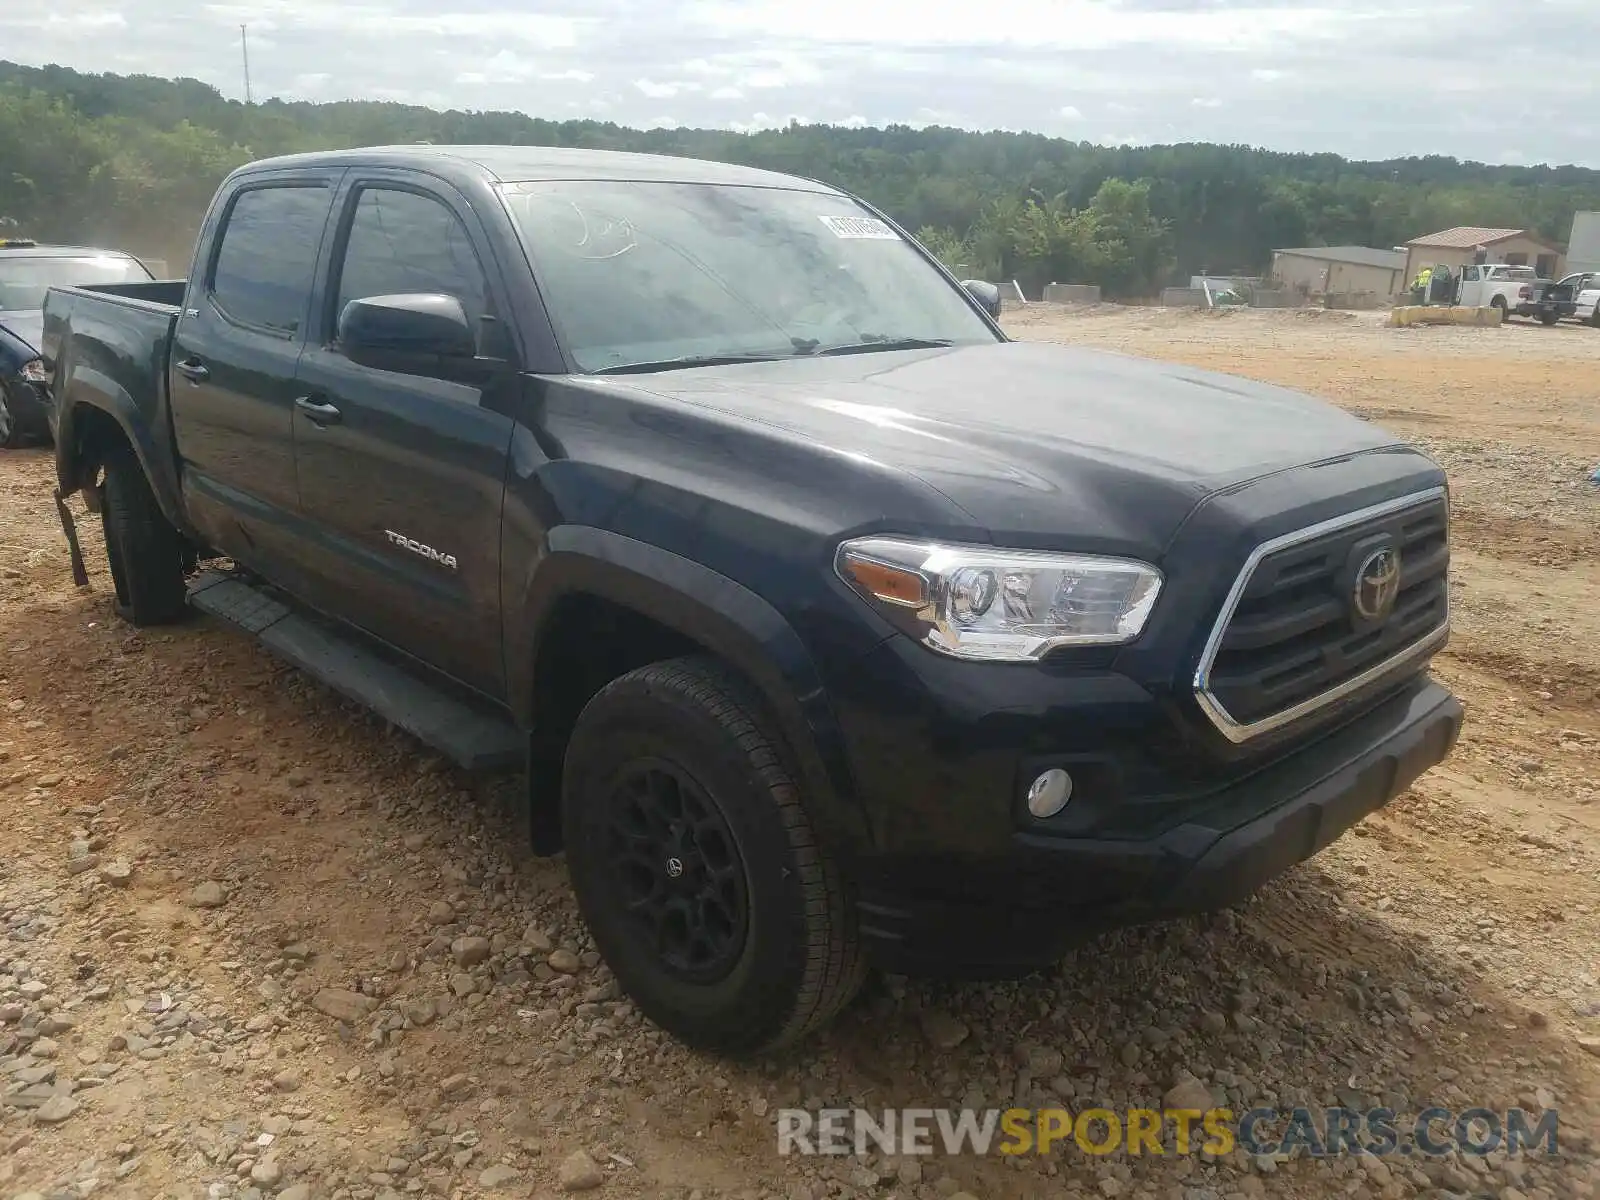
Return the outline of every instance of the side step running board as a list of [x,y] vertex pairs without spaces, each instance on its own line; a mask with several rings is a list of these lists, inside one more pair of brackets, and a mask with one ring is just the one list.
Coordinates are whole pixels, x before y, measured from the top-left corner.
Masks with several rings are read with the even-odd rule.
[[469,771],[520,768],[526,762],[527,740],[504,716],[454,696],[394,662],[347,633],[287,605],[271,591],[225,571],[207,569],[189,582],[189,604],[255,637],[272,652],[347,697],[361,703],[392,724],[407,731]]

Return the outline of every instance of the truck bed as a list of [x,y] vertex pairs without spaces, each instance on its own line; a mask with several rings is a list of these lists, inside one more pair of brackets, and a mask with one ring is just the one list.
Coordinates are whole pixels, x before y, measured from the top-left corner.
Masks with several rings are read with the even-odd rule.
[[[81,401],[112,416],[124,428],[154,481],[174,480],[177,476],[170,437],[162,436],[170,429],[167,372],[170,348],[186,285],[182,280],[51,288],[45,299],[41,350],[50,379],[57,436],[58,473],[64,494],[74,491],[85,482],[69,477],[75,412]],[[156,496],[170,516],[177,514],[177,501],[157,483]]]
[[161,280],[95,285],[86,285],[76,288],[65,288],[60,290],[89,292],[101,296],[141,301],[176,310],[181,306],[187,285],[185,279],[173,280]]

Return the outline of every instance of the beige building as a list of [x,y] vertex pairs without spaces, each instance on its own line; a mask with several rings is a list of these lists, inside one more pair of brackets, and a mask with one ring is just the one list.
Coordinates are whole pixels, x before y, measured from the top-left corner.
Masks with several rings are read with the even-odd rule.
[[1485,262],[1533,266],[1542,278],[1560,278],[1564,264],[1564,255],[1561,247],[1526,230],[1478,227],[1456,227],[1408,241],[1404,279],[1408,284],[1424,266],[1443,264],[1458,276],[1461,268],[1472,264],[1480,247],[1486,253]]
[[1271,274],[1283,287],[1297,290],[1305,294],[1355,294],[1370,293],[1387,298],[1402,290],[1407,256],[1404,252],[1357,246],[1334,246],[1279,249],[1274,251]]

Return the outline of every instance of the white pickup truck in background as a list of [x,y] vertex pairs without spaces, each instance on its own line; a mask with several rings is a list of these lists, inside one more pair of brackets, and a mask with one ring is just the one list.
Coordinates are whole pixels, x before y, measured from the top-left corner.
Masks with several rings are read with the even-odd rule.
[[1502,310],[1502,321],[1513,315],[1533,316],[1538,315],[1548,323],[1554,323],[1555,317],[1546,318],[1538,311],[1537,302],[1540,294],[1550,281],[1541,279],[1533,267],[1507,264],[1481,264],[1463,268],[1457,299],[1458,305],[1472,307],[1494,307]]

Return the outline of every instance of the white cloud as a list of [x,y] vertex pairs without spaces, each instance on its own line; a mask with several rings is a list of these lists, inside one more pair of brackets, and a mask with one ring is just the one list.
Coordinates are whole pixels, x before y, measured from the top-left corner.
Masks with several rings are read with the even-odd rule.
[[281,29],[395,39],[425,37],[448,40],[487,39],[525,43],[548,48],[567,48],[577,45],[579,29],[593,22],[576,16],[559,16],[482,8],[442,12],[430,7],[420,12],[408,12],[398,3],[376,3],[326,6],[301,0],[253,0],[248,4],[206,4],[203,10],[234,25],[245,23],[268,31]]
[[650,98],[657,99],[670,98],[679,94],[683,89],[683,85],[675,82],[655,82],[649,79],[639,79],[634,81],[633,86],[642,94]]
[[742,73],[736,79],[740,86],[751,89],[780,89],[820,83],[825,75],[817,66],[801,61],[785,64],[759,67]]
[[[967,0],[818,0],[801,7],[764,0],[543,0],[531,12],[525,0],[200,0],[0,0],[0,55],[30,63],[196,77],[241,98],[238,24],[249,23],[253,91],[257,97],[382,98],[471,109],[514,109],[550,117],[589,116],[640,126],[671,117],[690,126],[756,127],[750,110],[845,114],[878,125],[892,122],[1062,132],[1096,141],[1220,141],[1379,158],[1431,154],[1483,157],[1487,147],[1514,147],[1522,160],[1600,164],[1600,124],[1582,119],[1593,98],[1593,48],[1600,44],[1600,7],[1587,0],[1444,0],[1044,0],[1011,0],[973,20]],[[1515,105],[1460,67],[1488,45],[1517,80]],[[1272,104],[1226,103],[1228,79],[1271,90]],[[1417,103],[1418,78],[1450,103]],[[1572,118],[1529,121],[1534,111]]]
[[1358,6],[1331,7],[1330,0],[1282,6],[1269,3],[1209,4],[1186,12],[1178,3],[1149,7],[1121,4],[1113,0],[1016,0],[984,10],[982,21],[971,20],[971,7],[963,0],[816,0],[806,5],[750,4],[740,0],[690,0],[683,9],[700,24],[745,37],[762,37],[790,44],[856,45],[868,43],[914,47],[952,47],[996,49],[1058,49],[1080,52],[1155,43],[1236,50],[1270,45],[1285,38],[1330,37],[1364,23]]
[[126,19],[121,12],[102,10],[89,10],[72,13],[50,12],[47,17],[47,27],[54,30],[101,31],[112,29],[123,29],[127,27]]
[[501,50],[474,70],[464,71],[456,76],[456,82],[467,84],[499,84],[520,83],[534,78],[538,71],[538,64],[533,59],[519,55],[509,50]]

